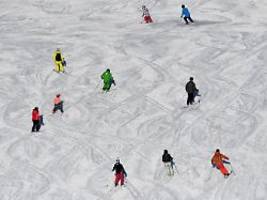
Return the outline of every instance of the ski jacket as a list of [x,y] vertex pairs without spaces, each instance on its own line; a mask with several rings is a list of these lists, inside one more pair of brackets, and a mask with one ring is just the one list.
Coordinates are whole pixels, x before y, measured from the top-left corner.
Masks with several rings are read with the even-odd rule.
[[187,84],[186,83],[185,89],[187,93],[194,93],[197,89],[194,82],[190,80]]
[[112,171],[115,171],[115,174],[118,174],[122,172],[126,177],[127,175],[127,174],[122,164],[120,163],[115,163],[113,167]]
[[188,9],[189,8],[184,7],[186,8],[182,8],[182,15],[180,16],[189,17],[190,17],[190,13]]
[[223,160],[225,159],[228,160],[230,159],[226,156],[218,152],[215,152],[215,153],[212,158],[211,161],[211,163],[217,166],[223,164]]
[[55,97],[54,100],[54,104],[56,105],[61,103],[61,98],[59,97]]
[[64,56],[63,58],[62,54],[60,50],[56,50],[53,54],[53,58],[54,62],[60,62],[64,61]]
[[111,84],[113,82],[113,78],[111,73],[107,71],[106,71],[101,75],[101,79],[103,79],[105,84]]
[[169,153],[164,153],[162,156],[162,162],[166,163],[167,162],[171,162],[173,160],[172,155],[171,157]]
[[143,18],[145,16],[150,16],[149,10],[146,8],[144,8],[143,11],[143,16],[142,14]]
[[35,109],[33,109],[32,114],[32,120],[35,121],[39,120],[40,118],[39,111]]

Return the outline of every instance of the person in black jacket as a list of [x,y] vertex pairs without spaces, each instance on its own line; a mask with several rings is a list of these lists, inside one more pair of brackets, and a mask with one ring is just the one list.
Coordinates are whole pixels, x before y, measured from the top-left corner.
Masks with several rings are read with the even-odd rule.
[[127,177],[127,174],[122,164],[121,164],[119,159],[117,159],[116,162],[113,167],[112,171],[115,171],[115,186],[117,186],[120,181],[120,184],[121,186],[124,185],[124,178]]
[[164,164],[164,165],[168,170],[168,174],[169,176],[174,175],[174,171],[173,166],[174,164],[172,156],[167,152],[169,151],[165,149],[162,156],[162,161]]
[[194,97],[196,93],[198,90],[196,87],[195,83],[193,81],[193,77],[190,77],[189,83],[188,81],[185,87],[186,92],[188,93],[187,106],[190,104],[191,105],[192,105],[194,101]]

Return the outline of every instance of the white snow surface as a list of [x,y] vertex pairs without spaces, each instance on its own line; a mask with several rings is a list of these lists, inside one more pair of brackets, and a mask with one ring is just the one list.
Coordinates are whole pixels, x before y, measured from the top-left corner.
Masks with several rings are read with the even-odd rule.
[[[266,134],[267,124],[267,2],[262,0],[204,0],[200,1],[132,0],[0,0],[0,65],[1,69],[0,100],[1,109],[0,128],[0,200],[194,200],[267,200],[267,138]],[[229,156],[235,172],[226,180],[219,171],[211,167],[210,160],[215,148],[220,148],[225,155]],[[200,105],[189,109],[184,109],[187,96],[184,87],[190,76],[193,76],[202,96]],[[128,173],[126,187],[113,188],[113,174],[111,170],[118,156]],[[61,48],[67,62],[66,74],[58,74],[53,71],[52,53],[57,47]],[[175,160],[179,173],[171,177],[166,174],[161,158],[164,149],[168,149]],[[38,105],[45,120],[45,125],[39,133],[31,133],[31,109]],[[102,82],[99,75],[109,67],[117,83],[109,93],[102,93]],[[53,99],[60,92],[65,103],[65,113],[52,115]],[[188,5],[195,23],[187,26],[180,17],[182,3]],[[141,24],[141,7],[144,3],[147,6],[155,23],[151,24]]]

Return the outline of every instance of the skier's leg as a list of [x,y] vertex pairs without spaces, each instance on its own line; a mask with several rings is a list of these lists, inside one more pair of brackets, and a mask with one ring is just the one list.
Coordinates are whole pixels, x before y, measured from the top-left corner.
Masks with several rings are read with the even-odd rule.
[[148,22],[151,23],[153,22],[151,16],[148,16]]
[[184,19],[186,23],[187,24],[188,24],[188,20],[187,19],[188,17],[184,17]]
[[106,91],[107,91],[108,87],[109,84],[104,82],[103,90]]
[[168,175],[171,176],[171,165],[169,161],[167,164],[166,162],[167,172],[168,170]]
[[55,70],[56,72],[60,72],[60,67],[59,62],[56,61],[55,66]]
[[192,18],[191,17],[190,15],[188,18],[192,24],[194,22]]
[[121,173],[121,185],[124,185],[124,175],[125,174]]
[[228,171],[223,164],[224,163],[221,163],[217,165],[217,166],[221,172],[222,174],[226,176],[227,175],[229,175],[229,172]]
[[59,65],[59,70],[60,72],[64,72],[64,67],[62,62],[60,62]]
[[38,133],[41,127],[40,120],[38,120],[37,123],[36,128],[36,130]]
[[109,83],[108,85],[107,83],[106,90],[107,91],[109,91],[111,87],[111,83]]
[[144,19],[145,23],[148,23],[148,19],[147,16],[144,16]]
[[190,101],[190,96],[188,92],[187,105],[189,105]]
[[60,105],[60,110],[62,114],[64,112],[63,107],[63,102],[61,102]]
[[120,177],[119,174],[116,174],[115,177],[115,186],[117,186],[119,181],[120,181]]
[[55,104],[53,109],[53,113],[54,113],[58,110],[58,106]]
[[35,132],[36,128],[35,122],[33,120],[32,132]]
[[189,93],[189,104],[191,104],[192,105],[194,101],[194,97],[193,93]]

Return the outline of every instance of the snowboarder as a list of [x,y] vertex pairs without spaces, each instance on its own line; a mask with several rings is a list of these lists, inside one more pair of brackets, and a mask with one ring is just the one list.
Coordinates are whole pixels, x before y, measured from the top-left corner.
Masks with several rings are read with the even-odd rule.
[[191,106],[194,102],[194,98],[197,93],[198,93],[198,89],[196,87],[195,83],[192,81],[194,80],[193,77],[190,77],[189,82],[188,81],[185,87],[185,89],[188,94],[187,102],[187,106],[189,106],[189,103]]
[[126,176],[127,178],[127,174],[123,166],[120,162],[120,159],[118,158],[117,157],[116,162],[113,167],[112,171],[115,171],[115,181],[114,183],[116,187],[117,185],[118,187],[119,181],[121,186],[124,185],[124,180]]
[[169,151],[165,149],[162,156],[162,161],[164,164],[164,165],[168,170],[168,174],[169,176],[174,175],[174,171],[173,167],[174,169],[174,164],[172,156],[167,152]]
[[58,72],[64,72],[64,68],[66,65],[66,61],[65,61],[61,51],[58,47],[55,52],[53,54],[53,60],[55,64],[55,71]]
[[114,80],[110,71],[110,69],[108,69],[101,75],[101,80],[102,78],[104,83],[103,90],[104,91],[108,92],[110,89],[112,84],[116,85],[115,81]]
[[142,16],[144,20],[145,23],[153,23],[153,21],[150,15],[148,8],[144,5],[143,4],[142,9],[143,13]]
[[62,111],[61,112],[61,113],[65,112],[63,110],[63,101],[61,99],[61,95],[59,94],[58,93],[54,99],[54,103],[53,114],[58,110]]
[[219,169],[224,176],[224,177],[228,177],[230,174],[227,169],[226,167],[225,169],[224,163],[226,164],[230,164],[230,162],[225,160],[229,160],[230,159],[226,156],[222,154],[221,154],[219,149],[216,149],[216,151],[213,156],[211,160],[211,162],[212,166],[217,168],[218,169]]
[[41,126],[40,122],[40,118],[39,109],[40,108],[36,107],[32,110],[32,120],[33,124],[32,128],[32,132],[39,132]]
[[183,17],[185,21],[186,24],[190,23],[187,21],[189,20],[192,24],[194,22],[190,15],[189,9],[185,7],[185,5],[180,6],[182,7],[182,11],[181,18]]

